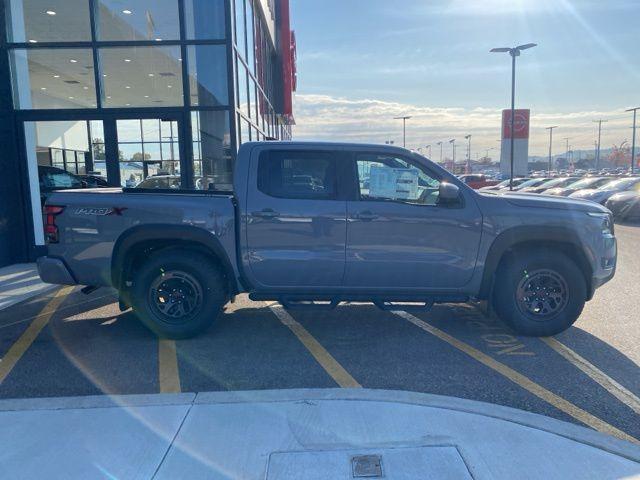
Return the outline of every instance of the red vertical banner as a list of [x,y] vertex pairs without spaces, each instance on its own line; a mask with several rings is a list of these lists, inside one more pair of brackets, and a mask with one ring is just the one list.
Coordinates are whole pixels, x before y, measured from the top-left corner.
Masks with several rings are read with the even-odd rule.
[[[528,139],[530,130],[530,110],[526,109],[521,109],[519,110],[515,110],[514,125],[514,130],[515,134],[513,136],[514,139]],[[511,139],[511,110],[507,109],[502,111],[502,140]]]
[[296,87],[296,55],[295,36],[291,30],[290,23],[290,19],[289,0],[280,0],[280,25],[279,29],[280,51],[282,60],[283,80],[283,115],[291,123],[293,123],[293,93]]

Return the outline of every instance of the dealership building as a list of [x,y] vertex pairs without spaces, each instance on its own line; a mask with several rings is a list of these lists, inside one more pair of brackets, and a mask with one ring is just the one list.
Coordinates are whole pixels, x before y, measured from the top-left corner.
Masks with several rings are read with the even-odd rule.
[[293,120],[292,97],[296,87],[295,38],[289,24],[289,0],[3,0],[0,6],[2,47],[0,62],[0,266],[33,260],[41,253],[44,243],[41,208],[44,196],[50,189],[73,187],[79,178],[83,187],[104,178],[110,186],[136,187],[142,182],[147,188],[230,189],[235,156],[242,142],[290,139]]

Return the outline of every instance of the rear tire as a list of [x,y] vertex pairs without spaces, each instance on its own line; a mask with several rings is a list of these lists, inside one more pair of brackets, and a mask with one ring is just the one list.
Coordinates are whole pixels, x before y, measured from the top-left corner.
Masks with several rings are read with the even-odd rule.
[[160,337],[172,339],[183,339],[192,337],[208,329],[221,312],[227,301],[227,296],[224,277],[215,263],[205,255],[197,252],[171,249],[158,251],[151,256],[134,275],[131,291],[131,302],[135,313],[142,323]]
[[548,250],[538,250],[531,252],[521,251],[504,260],[497,271],[493,299],[494,308],[499,318],[516,332],[526,336],[550,336],[555,335],[569,328],[579,317],[583,309],[587,296],[587,286],[583,273],[571,259],[562,253]]

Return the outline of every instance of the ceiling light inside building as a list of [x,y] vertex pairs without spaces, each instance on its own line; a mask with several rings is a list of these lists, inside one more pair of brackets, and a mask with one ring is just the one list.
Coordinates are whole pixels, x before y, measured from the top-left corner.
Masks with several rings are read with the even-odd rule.
[[162,41],[162,39],[160,38],[155,38],[155,41],[160,42],[158,41]]
[[128,63],[131,62],[131,59],[125,58],[124,61]]
[[148,76],[150,77],[154,77],[154,74],[153,73],[149,73]]
[[60,78],[60,75],[53,75],[54,78]]
[[122,13],[126,15],[131,15],[132,13],[132,11],[127,9],[123,9],[125,10],[122,10]]
[[28,42],[31,43],[37,43],[37,40],[33,39],[29,39]]
[[84,90],[88,90],[90,88],[86,86],[83,87]]
[[130,103],[126,103],[125,106],[130,106],[131,104]]
[[70,59],[70,61],[69,59],[70,63],[77,63],[77,60],[75,59]]
[[46,87],[41,87],[40,90],[45,91],[46,89]]
[[75,98],[73,96],[69,96],[68,99],[72,100]]
[[50,16],[55,16],[57,12],[52,10],[47,10],[45,13]]
[[171,88],[172,88],[172,85],[169,85],[166,87]]

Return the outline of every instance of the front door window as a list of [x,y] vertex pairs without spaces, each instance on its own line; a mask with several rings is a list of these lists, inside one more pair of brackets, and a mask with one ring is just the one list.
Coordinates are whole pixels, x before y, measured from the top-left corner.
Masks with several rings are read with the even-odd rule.
[[439,181],[418,166],[414,165],[399,157],[386,155],[362,154],[357,156],[357,167],[361,200],[368,201],[391,201],[417,205],[427,205],[436,206],[438,199]]

